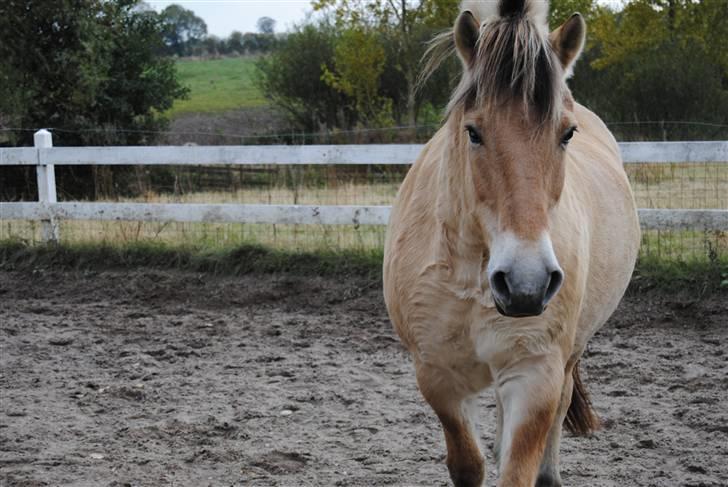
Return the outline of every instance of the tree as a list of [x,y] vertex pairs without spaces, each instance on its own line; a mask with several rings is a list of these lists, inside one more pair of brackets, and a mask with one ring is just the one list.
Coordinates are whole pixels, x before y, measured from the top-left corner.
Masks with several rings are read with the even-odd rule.
[[[32,0],[13,0],[0,3],[0,87],[0,109],[11,121],[11,126],[21,128],[14,135],[12,144],[30,146],[34,129],[53,128],[55,145],[137,145],[153,142],[157,132],[167,127],[167,120],[159,114],[169,109],[175,99],[185,96],[187,90],[178,83],[174,61],[160,57],[163,47],[161,23],[157,13],[138,9],[136,0],[59,0],[52,2],[39,2]],[[90,195],[93,182],[89,168],[59,168],[58,179],[74,176],[74,184],[64,186],[82,197]]]
[[366,122],[377,120],[381,121],[378,125],[384,124],[388,115],[382,111],[388,105],[387,100],[379,95],[380,87],[380,78],[384,70],[386,59],[386,54],[378,39],[372,33],[360,28],[345,30],[340,36],[334,50],[333,64],[335,69],[331,71],[327,65],[322,66],[322,79],[325,83],[346,96],[352,100],[351,108],[360,114],[361,119]]
[[221,51],[222,46],[224,51],[224,43],[221,39],[216,36],[207,36],[201,41],[200,46],[202,48],[204,55],[212,57],[218,57]]
[[[421,68],[420,61],[430,39],[445,27],[450,28],[457,13],[458,0],[423,0],[415,5],[408,2],[386,3],[382,1],[346,1],[322,0],[314,5],[325,14],[321,21],[300,27],[286,39],[281,39],[271,58],[260,61],[261,87],[268,97],[291,115],[302,130],[317,130],[321,127],[349,129],[362,124],[380,127],[405,123],[414,124],[423,112],[429,121],[439,120],[439,110],[445,103],[453,86],[455,69],[460,67],[453,58],[419,91],[416,82]],[[313,57],[309,51],[318,51]]]
[[189,55],[195,45],[203,40],[207,34],[207,26],[203,19],[195,15],[193,11],[186,9],[181,6],[176,4],[172,4],[165,8],[160,14],[164,27],[164,41],[167,46],[169,53],[181,56]]
[[257,64],[259,72],[257,83],[262,92],[276,105],[285,111],[299,128],[308,132],[317,131],[321,128],[350,127],[355,124],[357,115],[348,96],[325,82],[322,78],[323,69],[334,69],[335,30],[329,24],[324,23],[317,25],[307,25],[297,28],[284,39],[270,56],[261,58]]
[[551,0],[549,3],[549,25],[551,30],[558,27],[575,13],[580,13],[588,22],[592,17],[596,10],[595,0]]
[[244,42],[244,38],[242,33],[238,31],[233,31],[229,37],[227,42],[229,51],[234,53],[241,54],[245,52]]
[[269,17],[265,16],[257,19],[257,28],[260,33],[270,35],[274,34],[276,21]]
[[[162,25],[156,13],[137,9],[137,0],[60,0],[53,2],[36,2],[32,0],[14,0],[0,5],[0,73],[3,95],[0,99],[0,111],[10,115],[21,128],[56,127],[71,131],[58,136],[58,142],[69,144],[104,143],[99,130],[157,130],[165,126],[166,120],[158,114],[170,108],[174,99],[184,96],[186,91],[177,80],[174,61],[158,56],[162,48]],[[149,134],[113,132],[116,144],[141,143],[150,139]]]
[[608,120],[621,123],[629,123],[630,130],[624,130],[620,135],[625,138],[698,138],[725,137],[726,131],[710,133],[705,126],[698,127],[684,123],[694,121],[728,124],[728,58],[725,39],[728,35],[725,19],[728,14],[728,3],[723,0],[632,0],[620,12],[601,7],[596,9],[590,23],[590,38],[584,60],[577,64],[572,87],[577,98],[587,102]]
[[277,45],[277,40],[275,36],[266,34],[254,33],[249,33],[249,32],[242,35],[241,44],[242,42],[243,52],[248,53],[266,53],[272,50]]
[[375,30],[394,48],[390,53],[393,57],[389,67],[397,71],[403,84],[402,90],[404,107],[401,111],[405,114],[408,123],[412,125],[416,123],[420,104],[417,98],[417,81],[420,69],[420,62],[426,46],[426,42],[437,31],[452,27],[458,11],[458,0],[322,0],[314,0],[314,10],[329,12],[336,20],[336,24],[339,29],[363,28]]

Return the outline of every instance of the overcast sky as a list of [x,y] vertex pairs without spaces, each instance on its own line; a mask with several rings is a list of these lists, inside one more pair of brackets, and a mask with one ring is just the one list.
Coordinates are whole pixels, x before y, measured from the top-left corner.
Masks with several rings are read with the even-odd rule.
[[306,13],[312,10],[310,0],[179,0],[173,1],[151,0],[145,0],[147,4],[160,11],[170,4],[178,4],[193,12],[207,23],[208,33],[221,37],[228,37],[232,31],[251,32],[257,31],[256,22],[260,17],[267,16],[276,20],[276,32],[282,32],[287,30],[295,23],[305,19]]
[[[267,16],[276,20],[276,32],[283,32],[290,29],[291,25],[305,19],[306,13],[312,10],[310,0],[182,0],[173,1],[152,0],[144,0],[158,11],[173,3],[181,5],[194,12],[205,21],[208,27],[208,33],[224,38],[229,36],[232,31],[251,32],[257,31],[256,22],[260,17]],[[621,4],[623,0],[597,0],[602,4]]]

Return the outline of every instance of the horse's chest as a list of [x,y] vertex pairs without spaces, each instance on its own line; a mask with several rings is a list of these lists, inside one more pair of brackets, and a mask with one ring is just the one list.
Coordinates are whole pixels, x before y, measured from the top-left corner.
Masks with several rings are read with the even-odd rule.
[[412,343],[410,347],[420,361],[455,371],[466,373],[476,367],[498,368],[508,361],[517,360],[520,355],[537,354],[551,346],[559,333],[560,324],[552,326],[546,317],[515,320],[503,317],[497,312],[488,294],[476,289],[455,292],[446,285],[430,283],[415,291],[404,308]]

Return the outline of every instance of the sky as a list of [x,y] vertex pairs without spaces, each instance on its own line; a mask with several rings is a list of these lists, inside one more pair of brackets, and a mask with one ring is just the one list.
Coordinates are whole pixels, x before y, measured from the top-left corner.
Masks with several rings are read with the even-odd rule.
[[212,34],[222,38],[229,36],[232,31],[257,32],[256,22],[260,17],[267,16],[276,20],[276,32],[283,32],[290,29],[292,25],[305,19],[306,13],[312,11],[310,0],[178,0],[174,1],[146,0],[144,1],[159,12],[171,4],[178,4],[193,12],[204,20],[208,28],[208,34]]
[[[260,17],[267,16],[276,20],[276,32],[283,32],[289,30],[292,25],[305,19],[307,13],[312,10],[310,0],[180,0],[174,1],[152,0],[145,0],[147,4],[160,11],[169,5],[175,3],[193,11],[207,23],[208,33],[223,38],[228,37],[232,31],[257,32],[256,22]],[[598,0],[602,5],[615,4],[620,4],[623,0]]]

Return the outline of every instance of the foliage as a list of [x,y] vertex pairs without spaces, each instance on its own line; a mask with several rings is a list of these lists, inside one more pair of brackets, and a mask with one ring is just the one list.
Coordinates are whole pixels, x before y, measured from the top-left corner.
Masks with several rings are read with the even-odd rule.
[[[416,2],[398,2],[350,0],[341,1],[321,0],[314,2],[315,9],[323,13],[323,20],[299,27],[286,38],[281,40],[276,52],[260,63],[261,75],[260,86],[268,98],[288,112],[302,130],[311,131],[321,127],[349,129],[360,126],[414,125],[423,113],[429,114],[433,105],[442,106],[452,86],[455,64],[449,64],[418,97],[416,82],[420,68],[419,61],[426,48],[426,42],[439,31],[450,26],[457,12],[457,0],[423,0]],[[314,54],[307,51],[325,43],[325,48]]]
[[235,55],[267,53],[276,45],[276,38],[274,34],[275,20],[269,17],[261,17],[257,23],[258,33],[234,31],[228,38],[220,38],[214,35],[208,35],[206,23],[192,11],[175,4],[167,6],[159,15],[164,25],[165,54],[181,57],[195,56],[216,57],[223,55]]
[[194,47],[199,43],[205,40],[207,35],[207,26],[204,20],[194,14],[194,12],[176,4],[171,4],[164,9],[159,15],[162,20],[163,26],[164,41],[167,47],[167,53],[179,56],[183,56],[191,54]]
[[[174,62],[159,55],[163,49],[162,24],[155,12],[139,8],[138,0],[59,0],[51,2],[39,2],[32,0],[10,0],[0,3],[0,81],[0,111],[6,114],[12,127],[21,129],[12,133],[11,145],[32,145],[33,131],[41,127],[54,128],[54,145],[141,145],[153,142],[157,132],[165,129],[168,122],[161,114],[172,106],[173,101],[186,95],[187,90],[178,82]],[[57,169],[58,180],[72,180],[71,193],[78,198],[93,197],[110,177],[112,169],[68,166]],[[4,167],[1,175],[9,188],[20,196],[33,198],[35,194],[34,175],[27,168]],[[117,171],[133,171],[127,167]]]
[[188,56],[213,58],[223,56],[254,55],[269,52],[276,47],[278,40],[274,34],[252,33],[242,33],[234,30],[228,38],[220,38],[213,35],[207,36],[191,45],[189,51],[185,52]]
[[[575,95],[609,121],[629,122],[638,131],[621,131],[622,138],[674,139],[689,138],[726,138],[728,130],[720,124],[728,124],[728,57],[726,53],[728,2],[721,0],[692,1],[688,0],[633,0],[618,12],[600,8],[593,11],[591,22],[591,38],[584,62],[577,66],[573,83]],[[705,128],[672,122],[697,121],[716,124],[717,130],[707,133]],[[651,124],[639,126],[646,121]]]
[[269,17],[265,16],[258,19],[256,24],[258,31],[262,34],[274,34],[276,21]]
[[[388,50],[387,69],[394,74],[389,81],[397,81],[399,86],[389,92],[397,97],[390,97],[392,108],[396,106],[393,115],[398,123],[406,122],[412,125],[416,124],[422,100],[417,99],[417,80],[420,68],[419,62],[425,51],[427,42],[436,32],[452,26],[457,12],[458,0],[403,0],[399,2],[388,0],[313,0],[314,10],[327,12],[333,17],[339,30],[366,29],[376,32],[381,38],[381,43],[389,45],[393,48]],[[367,56],[364,50],[360,55]],[[370,48],[377,49],[373,43]]]
[[556,28],[571,17],[575,13],[579,13],[587,19],[591,19],[594,15],[597,8],[595,0],[551,0],[549,3],[549,25],[552,30]]
[[[11,0],[0,5],[0,54],[4,62],[0,65],[1,90],[0,110],[10,116],[15,126],[23,128],[57,127],[55,142],[60,145],[142,144],[152,140],[148,132],[163,129],[167,121],[158,114],[170,108],[174,99],[185,95],[186,91],[177,80],[173,60],[161,58],[158,53],[162,47],[162,24],[155,13],[138,9],[136,0],[103,1],[99,0],[61,0],[53,2],[36,2],[32,0]],[[29,144],[33,132],[19,132],[16,143]]]
[[322,66],[322,79],[325,83],[351,100],[351,109],[360,114],[361,119],[368,121],[376,120],[386,109],[386,100],[379,96],[380,78],[385,66],[385,51],[376,36],[361,28],[353,28],[344,31],[340,36],[334,50],[333,62],[334,72],[325,65]]
[[275,104],[287,112],[300,128],[308,132],[317,131],[322,127],[351,126],[356,120],[357,115],[352,106],[351,99],[344,93],[334,88],[321,77],[324,69],[334,69],[336,31],[329,24],[322,23],[317,25],[306,25],[293,31],[269,57],[261,58],[258,64],[260,75],[256,82],[263,93]]
[[693,296],[698,298],[717,293],[728,294],[728,289],[723,283],[728,277],[728,262],[725,258],[708,261],[674,260],[655,257],[643,257],[638,260],[632,281],[629,288],[628,293],[633,294],[642,294],[651,289],[656,289],[679,293],[689,289]]
[[[596,0],[550,0],[550,27],[555,29],[575,12],[581,12],[588,24],[587,46],[570,82],[574,96],[616,126],[619,137],[630,139],[725,138],[728,134],[725,125],[728,121],[728,51],[725,40],[728,36],[728,2],[720,0],[629,0],[621,5],[600,3]],[[324,14],[325,22],[306,25],[306,29],[327,29],[333,53],[320,60],[321,76],[326,84],[342,96],[307,101],[325,91],[315,75],[316,66],[303,67],[295,63],[277,66],[268,74],[271,64],[262,64],[263,78],[295,79],[295,72],[304,68],[314,84],[292,90],[271,81],[260,86],[273,103],[286,99],[282,107],[292,113],[302,130],[316,130],[317,126],[349,129],[360,126],[413,125],[432,120],[432,115],[444,106],[461,69],[454,55],[418,93],[416,82],[421,67],[420,60],[429,40],[438,32],[451,27],[457,12],[458,0],[313,0],[314,9]],[[314,124],[309,120],[301,124],[300,108],[312,104],[319,106]],[[290,52],[298,48],[287,44],[299,38],[280,40],[281,48]],[[714,125],[689,125],[691,121],[708,122]],[[324,102],[337,104],[323,109]]]

